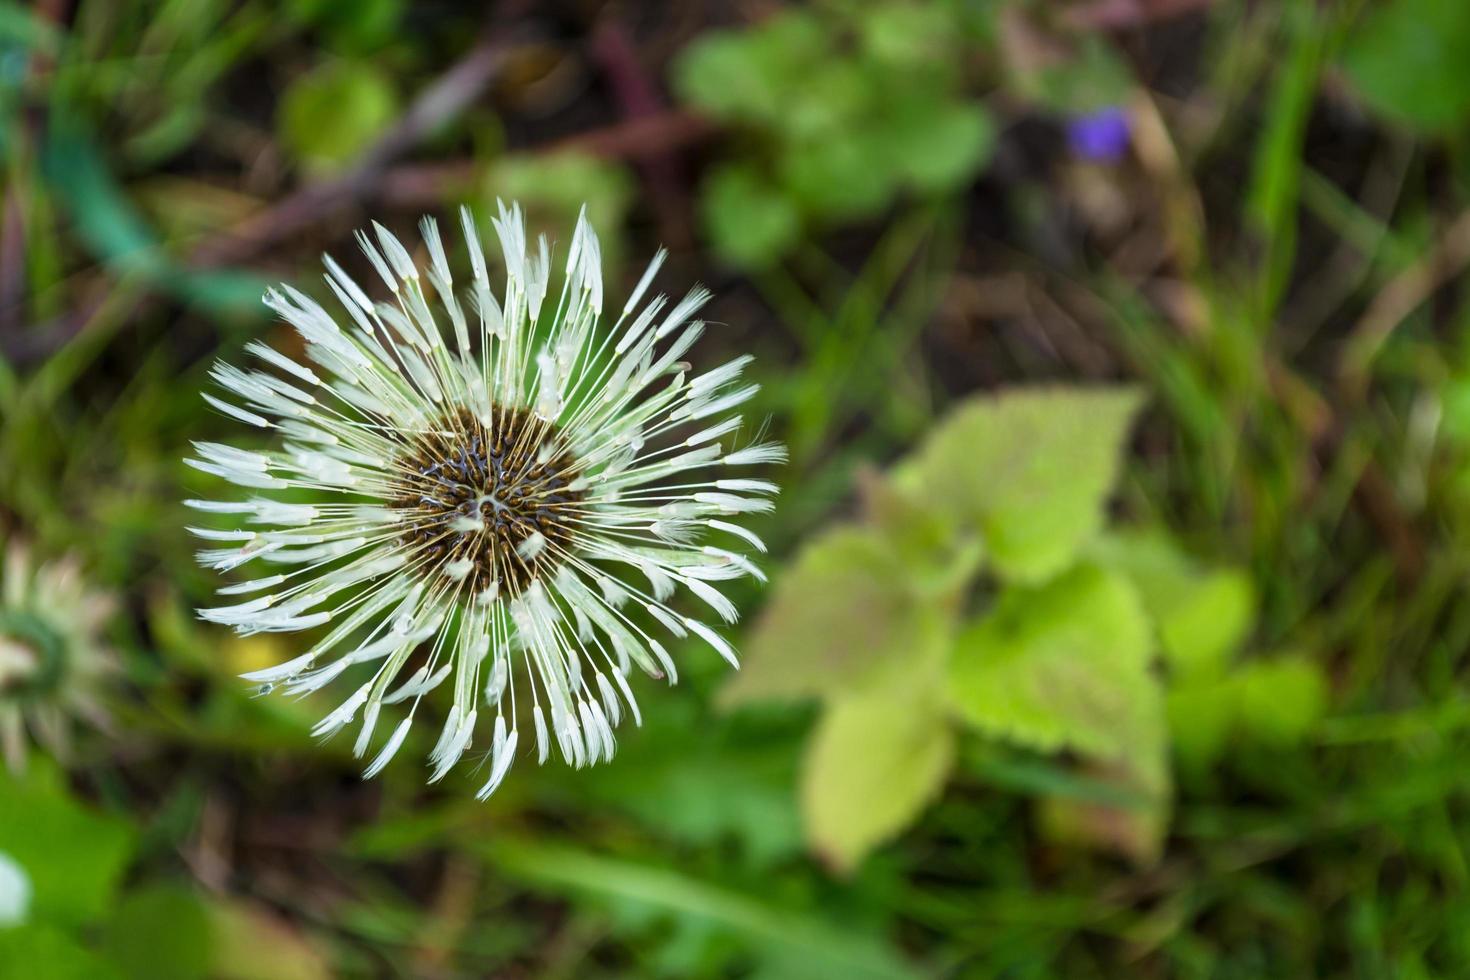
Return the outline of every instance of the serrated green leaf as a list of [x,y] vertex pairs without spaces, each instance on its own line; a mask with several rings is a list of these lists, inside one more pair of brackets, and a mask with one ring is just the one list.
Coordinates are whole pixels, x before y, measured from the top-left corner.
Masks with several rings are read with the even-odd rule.
[[294,80],[283,95],[277,120],[278,135],[282,143],[306,169],[319,173],[340,169],[362,152],[396,117],[398,104],[396,91],[389,77],[374,65],[361,61],[331,61]]
[[122,819],[90,810],[70,798],[56,772],[35,765],[23,776],[12,775],[0,767],[0,846],[27,872],[33,886],[30,921],[80,924],[94,920],[106,910],[134,848],[135,830]]
[[730,166],[716,171],[705,186],[701,199],[701,214],[706,231],[716,252],[726,261],[741,268],[760,269],[779,261],[799,239],[801,230],[800,216],[786,195],[748,167]]
[[1106,760],[1124,758],[1161,726],[1161,689],[1149,666],[1153,646],[1146,614],[1135,592],[1124,577],[1084,564],[1039,587],[1013,586],[1003,592],[990,612],[958,636],[950,666],[949,697],[960,717],[979,731],[1020,745],[1046,751],[1069,748]]
[[1129,577],[1156,626],[1166,659],[1176,676],[1195,675],[1219,676],[1255,626],[1257,600],[1254,585],[1245,573],[1237,569],[1204,570],[1160,529],[1112,532],[1102,535],[1087,549],[1089,557]]
[[801,782],[801,805],[807,836],[812,848],[838,871],[850,871],[876,846],[894,836],[912,822],[941,789],[953,760],[953,732],[936,693],[924,688],[910,693],[900,689],[841,698],[828,705],[807,747]]
[[1039,388],[1014,390],[998,396],[982,396],[965,402],[937,427],[918,452],[894,469],[895,484],[917,501],[951,512],[962,523],[976,527],[984,537],[989,557],[1001,575],[1019,581],[1041,581],[1071,564],[1078,550],[1102,525],[1104,503],[1116,479],[1125,436],[1142,399],[1130,388]]
[[914,594],[944,599],[963,589],[981,567],[984,557],[982,544],[977,534],[965,532],[948,512],[927,506],[900,491],[888,478],[873,471],[859,472],[859,489],[864,517],[868,525],[878,531],[897,554],[906,571],[906,582]]
[[1346,71],[1372,107],[1422,130],[1443,131],[1461,124],[1470,116],[1470,5],[1460,0],[1395,0],[1370,9],[1347,40],[1343,60]]
[[934,669],[948,638],[949,617],[937,602],[917,595],[910,587],[906,565],[897,547],[878,529],[843,524],[813,539],[776,583],[774,595],[763,612],[746,647],[741,670],[724,689],[720,700],[728,705],[766,699],[823,696],[871,683],[876,672],[905,674]]
[[1159,618],[1160,639],[1171,666],[1182,672],[1197,670],[1210,671],[1223,666],[1236,651],[1254,626],[1256,607],[1255,590],[1250,578],[1240,570],[1224,569],[1199,576],[1179,602]]

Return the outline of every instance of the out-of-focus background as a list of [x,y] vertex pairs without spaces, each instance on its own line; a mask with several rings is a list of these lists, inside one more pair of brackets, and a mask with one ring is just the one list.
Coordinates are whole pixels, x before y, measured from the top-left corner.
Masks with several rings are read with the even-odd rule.
[[[1465,698],[1470,545],[1470,6],[1460,0],[750,0],[670,3],[357,0],[41,0],[0,6],[0,540],[0,730],[25,726],[23,757],[0,769],[0,975],[37,978],[612,977],[1470,977],[1470,701]],[[409,239],[420,213],[451,221],[461,202],[483,215],[511,198],[562,248],[583,203],[605,237],[610,297],[625,295],[660,242],[673,252],[659,286],[677,294],[699,279],[716,292],[698,365],[754,353],[758,416],[792,449],[779,508],[754,526],[771,543],[769,588],[742,588],[738,676],[703,647],[679,648],[680,686],[637,680],[646,723],[621,730],[618,758],[589,772],[521,764],[489,803],[474,802],[471,774],[426,788],[416,743],[379,780],[363,782],[345,739],[315,744],[307,730],[337,699],[258,698],[237,675],[298,653],[300,636],[237,638],[194,617],[221,581],[196,566],[181,497],[201,495],[188,443],[252,438],[201,400],[209,366],[255,340],[294,349],[258,299],[277,280],[322,296],[321,252],[364,272],[350,233],[374,218]]]

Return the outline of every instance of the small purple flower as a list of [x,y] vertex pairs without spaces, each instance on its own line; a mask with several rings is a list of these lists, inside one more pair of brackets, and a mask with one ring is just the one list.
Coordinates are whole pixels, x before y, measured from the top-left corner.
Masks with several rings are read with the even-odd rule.
[[1073,153],[1082,158],[1100,163],[1114,163],[1121,159],[1128,149],[1130,138],[1130,119],[1125,109],[1118,106],[1110,106],[1093,112],[1071,118],[1066,127],[1068,142]]

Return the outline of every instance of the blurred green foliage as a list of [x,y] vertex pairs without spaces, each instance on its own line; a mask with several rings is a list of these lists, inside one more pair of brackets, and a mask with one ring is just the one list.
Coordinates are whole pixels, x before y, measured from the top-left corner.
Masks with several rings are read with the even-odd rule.
[[[1192,768],[1209,765],[1232,737],[1290,746],[1307,734],[1325,709],[1325,680],[1311,659],[1278,657],[1231,670],[1228,662],[1256,625],[1251,583],[1239,570],[1199,570],[1163,532],[1100,534],[1103,513],[1138,400],[1136,392],[1055,388],[985,397],[958,406],[892,474],[869,481],[871,515],[865,523],[839,526],[809,541],[793,569],[782,578],[750,641],[747,664],[724,692],[729,705],[782,697],[821,697],[826,707],[805,756],[802,799],[808,838],[837,867],[849,870],[875,846],[908,826],[949,777],[953,753],[948,715],[983,735],[1026,751],[1068,754],[1106,774],[1127,806],[1082,808],[1074,799],[1044,799],[1046,826],[1063,828],[1061,837],[1115,847],[1145,863],[1157,860],[1167,826],[1170,744]],[[976,576],[986,569],[992,575],[980,616],[968,611]]]
[[677,89],[689,104],[737,128],[751,146],[711,172],[702,202],[702,217],[713,248],[728,261],[746,268],[777,263],[798,241],[803,228],[870,216],[884,209],[901,191],[938,196],[966,184],[987,161],[995,140],[994,125],[985,109],[965,93],[962,51],[971,42],[962,6],[938,3],[821,4],[814,9],[788,10],[752,29],[710,33],[684,52],[674,70]]
[[141,832],[121,816],[95,812],[70,798],[56,770],[37,765],[25,775],[0,775],[0,840],[30,883],[31,901],[21,924],[0,931],[0,968],[8,974],[68,978],[200,980],[207,978],[258,980],[268,977],[310,980],[327,975],[316,953],[287,934],[277,936],[262,913],[173,883],[149,883],[123,888],[124,875],[140,847]]

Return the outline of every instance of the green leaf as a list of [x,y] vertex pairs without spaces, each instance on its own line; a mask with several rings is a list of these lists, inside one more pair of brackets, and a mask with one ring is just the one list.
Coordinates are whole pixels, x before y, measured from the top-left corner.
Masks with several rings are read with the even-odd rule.
[[1171,665],[1182,672],[1197,670],[1211,671],[1224,666],[1232,654],[1236,653],[1255,624],[1256,598],[1253,582],[1241,570],[1225,569],[1198,576],[1177,603],[1162,613],[1158,621],[1162,645]]
[[81,924],[97,918],[107,909],[134,847],[135,831],[123,820],[88,809],[69,798],[56,772],[35,765],[21,778],[0,769],[0,846],[28,873],[33,887],[30,921]]
[[885,148],[879,134],[851,131],[842,134],[796,141],[784,148],[778,166],[781,183],[807,214],[830,219],[849,219],[872,215],[887,203],[896,189],[896,174],[877,163],[884,159]]
[[1001,575],[1019,581],[1041,581],[1071,564],[1078,550],[1102,525],[1104,503],[1116,478],[1125,436],[1141,401],[1138,393],[1128,388],[1036,388],[971,399],[955,410],[930,436],[918,452],[894,469],[895,483],[916,501],[950,512],[963,524],[974,525],[985,539],[989,557]]
[[361,61],[333,60],[294,80],[283,95],[277,119],[277,128],[281,142],[307,170],[318,173],[339,170],[352,161],[395,119],[398,107],[397,95],[390,78],[373,64]]
[[102,947],[109,961],[125,976],[139,980],[188,980],[209,976],[213,944],[212,926],[205,909],[195,896],[180,887],[164,885],[141,890],[127,895],[106,924],[102,934]]
[[966,587],[981,566],[984,557],[982,545],[977,535],[957,526],[953,516],[936,508],[926,506],[900,491],[891,480],[871,469],[857,474],[864,522],[880,533],[904,566],[907,586],[918,595],[947,600]]
[[716,171],[708,181],[701,196],[701,211],[704,225],[715,251],[726,261],[740,268],[757,269],[769,266],[781,259],[799,239],[801,231],[800,216],[786,195],[746,166],[727,166]]
[[1003,592],[990,613],[961,633],[955,645],[949,676],[950,700],[961,717],[978,731],[1027,747],[1047,751],[1070,748],[1104,760],[1123,759],[1140,744],[1148,744],[1161,724],[1161,690],[1149,666],[1152,644],[1147,617],[1137,596],[1125,578],[1084,564],[1040,587],[1012,586]]
[[1202,570],[1163,530],[1110,532],[1099,537],[1088,550],[1089,557],[1129,577],[1156,626],[1164,653],[1176,676],[1200,674],[1214,676],[1221,674],[1255,625],[1257,602],[1253,581],[1239,569]]
[[828,31],[819,19],[806,11],[789,10],[768,20],[761,27],[743,31],[711,31],[689,46],[674,64],[674,84],[683,100],[718,118],[779,124],[794,99],[801,98],[803,79],[813,66],[825,63],[832,57]]
[[0,976],[9,977],[43,978],[47,980],[122,980],[122,976],[110,965],[85,948],[76,937],[54,925],[42,923],[14,929],[0,929]]
[[919,191],[933,193],[949,191],[967,185],[988,161],[996,144],[996,129],[988,113],[978,104],[926,100],[921,107],[912,107],[884,126],[885,146],[893,167],[902,178]]
[[684,101],[718,118],[736,119],[749,115],[761,116],[768,113],[776,98],[775,90],[762,86],[753,45],[744,33],[733,31],[715,31],[707,33],[685,49],[674,64],[673,76],[676,89]]
[[1311,730],[1325,714],[1328,695],[1326,679],[1316,663],[1298,655],[1288,655],[1249,663],[1236,678],[1239,688],[1239,722],[1245,736],[1268,745],[1287,746],[1296,743]]
[[877,60],[898,69],[924,70],[936,63],[942,64],[953,57],[958,25],[953,11],[940,4],[922,3],[876,3],[857,8],[859,32],[865,52]]
[[1166,695],[1166,712],[1172,748],[1185,768],[1197,771],[1205,769],[1215,762],[1225,750],[1236,727],[1237,716],[1238,686],[1232,677],[1205,676],[1186,680],[1170,687]]
[[1347,41],[1343,59],[1345,68],[1371,107],[1421,130],[1444,131],[1461,125],[1470,114],[1470,5],[1460,0],[1398,0],[1370,7]]
[[916,693],[890,690],[847,697],[828,704],[806,750],[801,783],[801,803],[806,832],[812,847],[838,871],[849,872],[876,846],[897,834],[912,822],[942,788],[953,761],[953,733],[940,701],[929,688],[921,686]]
[[783,111],[770,122],[781,136],[793,143],[804,141],[850,138],[852,133],[867,126],[872,114],[874,102],[879,96],[882,79],[874,74],[868,65],[857,59],[834,54],[808,66],[803,73],[800,92],[785,100]]
[[871,682],[877,670],[908,672],[933,669],[948,638],[949,618],[934,600],[925,601],[910,588],[907,569],[899,551],[881,530],[844,524],[811,540],[779,581],[747,644],[741,671],[724,688],[720,699],[728,705],[766,699],[822,696]]
[[1299,742],[1325,715],[1328,698],[1326,678],[1316,663],[1296,654],[1251,662],[1229,676],[1200,676],[1188,679],[1168,692],[1167,708],[1173,746],[1181,762],[1192,769],[1204,769],[1219,760],[1233,738],[1269,747],[1289,747]]

